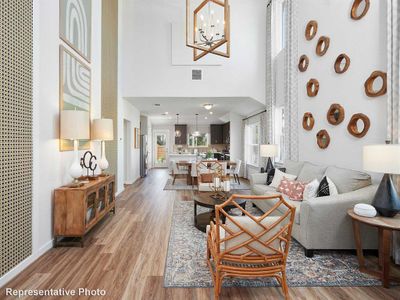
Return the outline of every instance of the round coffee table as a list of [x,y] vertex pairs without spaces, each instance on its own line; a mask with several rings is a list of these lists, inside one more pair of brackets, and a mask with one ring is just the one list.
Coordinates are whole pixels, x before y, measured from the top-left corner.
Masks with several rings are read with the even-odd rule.
[[[224,203],[228,199],[230,194],[227,199],[223,200],[215,199],[211,197],[214,193],[210,192],[199,192],[194,195],[193,201],[194,199],[194,224],[196,228],[206,233],[206,228],[215,217],[215,205],[219,205]],[[245,210],[246,200],[244,199],[236,199],[235,202]],[[205,207],[210,209],[208,212],[197,214],[197,206]],[[230,210],[236,208],[236,206],[232,204],[232,205],[225,206],[225,211],[229,213]]]

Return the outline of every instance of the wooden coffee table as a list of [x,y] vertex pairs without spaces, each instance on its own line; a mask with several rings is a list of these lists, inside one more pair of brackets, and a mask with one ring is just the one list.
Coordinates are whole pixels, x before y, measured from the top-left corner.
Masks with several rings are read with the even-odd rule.
[[[382,217],[384,216],[378,216],[371,218],[360,216],[354,213],[353,209],[349,209],[347,213],[352,218],[354,235],[360,271],[377,277],[382,280],[382,285],[386,288],[388,288],[391,280],[393,281],[400,282],[399,278],[397,278],[390,276],[390,261],[391,247],[392,231],[400,231],[400,214],[399,214],[392,218]],[[366,268],[362,248],[359,223],[361,223],[377,228],[379,235],[379,270],[373,270]]]
[[[214,193],[210,192],[196,192],[193,197],[194,203],[194,224],[196,228],[206,233],[206,228],[215,217],[215,205],[219,205],[224,203],[229,197],[225,200],[221,200],[215,199],[211,197]],[[239,205],[245,210],[246,201],[245,199],[236,199],[235,202]],[[210,209],[208,212],[197,214],[197,206],[205,207]],[[237,207],[233,205],[225,206],[225,210],[229,213],[228,211]]]

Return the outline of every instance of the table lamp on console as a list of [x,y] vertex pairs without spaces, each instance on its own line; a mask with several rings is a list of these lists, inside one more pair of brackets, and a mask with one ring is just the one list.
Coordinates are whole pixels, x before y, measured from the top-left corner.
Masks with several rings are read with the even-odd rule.
[[274,168],[271,158],[276,157],[278,154],[278,145],[274,144],[263,144],[265,145],[260,145],[260,156],[263,157],[268,158],[268,159],[265,171],[267,173],[272,169]]
[[380,145],[372,145],[364,146],[363,153],[363,160],[364,170],[372,172],[383,173],[384,175],[373,200],[372,204],[381,215],[385,217],[393,217],[400,212],[400,196],[399,191],[400,185],[395,181],[394,176],[400,174],[400,144],[382,144]]
[[94,119],[92,125],[92,140],[102,141],[101,142],[101,158],[99,162],[99,166],[101,170],[101,172],[100,176],[106,176],[105,171],[109,166],[109,164],[106,158],[105,147],[105,141],[110,141],[114,139],[113,134],[113,120],[111,119]]
[[89,140],[90,136],[89,113],[84,111],[72,110],[62,110],[60,116],[60,139],[73,140],[74,146],[74,157],[73,162],[69,170],[69,175],[74,179],[70,187],[78,187],[83,185],[78,179],[82,174],[82,169],[78,155],[78,140]]

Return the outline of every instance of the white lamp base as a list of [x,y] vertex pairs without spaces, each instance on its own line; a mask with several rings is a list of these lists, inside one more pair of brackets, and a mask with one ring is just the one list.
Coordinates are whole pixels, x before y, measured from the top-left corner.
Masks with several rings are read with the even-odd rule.
[[101,158],[98,164],[101,171],[101,174],[98,176],[107,176],[107,174],[105,172],[106,168],[107,170],[109,166],[109,164],[106,158],[105,147],[105,143],[106,142],[102,141],[101,147]]

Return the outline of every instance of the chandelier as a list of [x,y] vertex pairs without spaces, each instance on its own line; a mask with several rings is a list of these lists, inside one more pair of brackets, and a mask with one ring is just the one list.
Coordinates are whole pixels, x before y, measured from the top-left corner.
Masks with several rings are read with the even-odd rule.
[[186,0],[186,46],[193,48],[193,58],[195,62],[209,53],[229,58],[230,56],[230,23],[229,0]]

